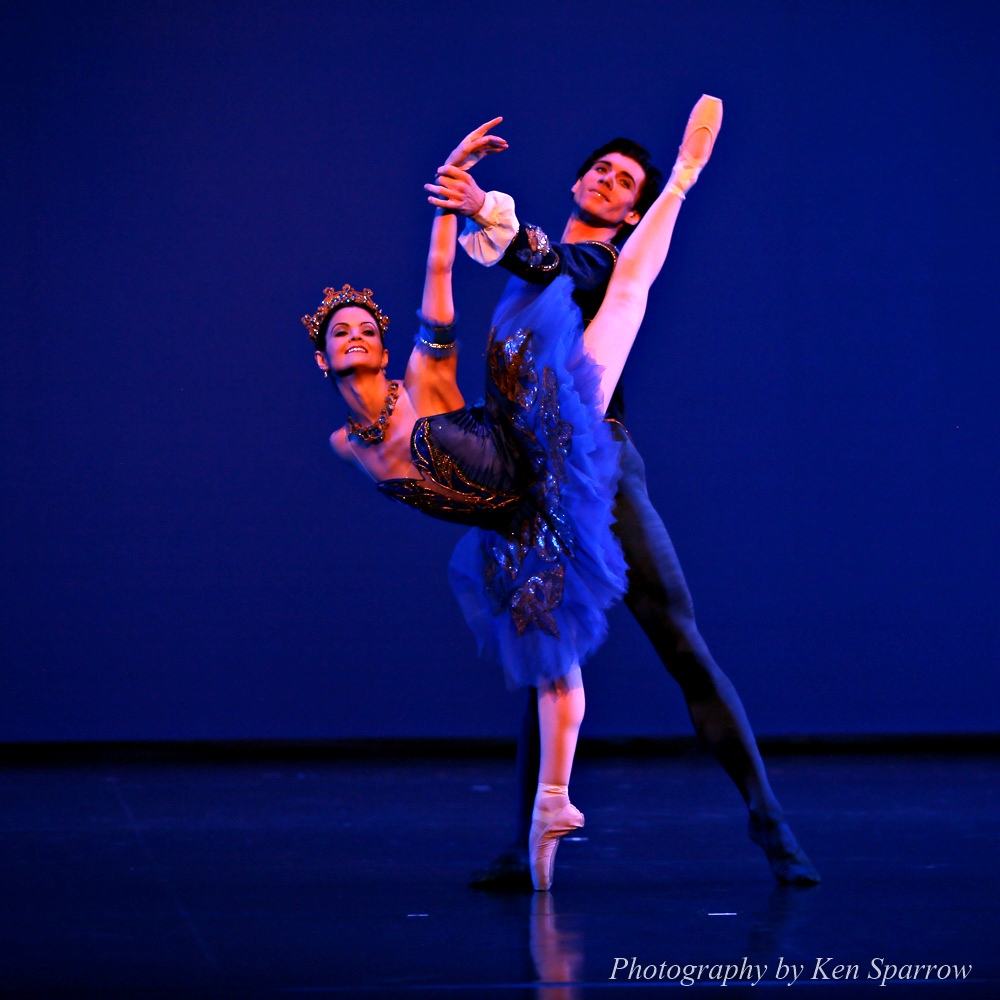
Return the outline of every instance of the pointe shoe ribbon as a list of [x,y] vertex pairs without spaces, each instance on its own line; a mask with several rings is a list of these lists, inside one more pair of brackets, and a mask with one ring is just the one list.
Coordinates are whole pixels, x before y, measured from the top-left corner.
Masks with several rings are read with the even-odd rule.
[[723,114],[723,104],[721,100],[709,95],[702,95],[690,114],[676,161],[667,184],[667,189],[683,200],[687,191],[696,182],[701,171],[710,158],[721,126]]
[[572,803],[568,803],[549,819],[542,817],[534,818],[529,836],[529,860],[532,882],[535,890],[544,891],[551,887],[553,876],[555,854],[561,838],[572,831],[584,827],[584,816]]

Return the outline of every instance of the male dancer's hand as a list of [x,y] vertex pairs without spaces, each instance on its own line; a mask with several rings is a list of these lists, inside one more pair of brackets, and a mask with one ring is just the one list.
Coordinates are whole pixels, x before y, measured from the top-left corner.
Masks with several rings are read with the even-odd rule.
[[509,144],[501,137],[488,134],[489,130],[502,121],[502,117],[497,117],[485,123],[465,137],[448,156],[444,165],[437,169],[436,183],[423,185],[430,195],[429,203],[443,209],[472,217],[484,206],[485,194],[468,173],[469,169],[485,156],[506,150]]
[[476,215],[483,207],[485,200],[485,194],[467,171],[453,165],[439,167],[435,184],[425,184],[424,188],[430,193],[429,203],[440,208],[470,217]]

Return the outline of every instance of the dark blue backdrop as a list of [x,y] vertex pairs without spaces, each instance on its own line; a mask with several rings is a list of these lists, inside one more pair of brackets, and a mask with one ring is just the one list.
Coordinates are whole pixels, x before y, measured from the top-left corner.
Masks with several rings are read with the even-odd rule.
[[[985,2],[793,2],[415,4],[6,3],[3,8],[4,586],[0,740],[510,734],[521,703],[505,694],[498,668],[479,661],[444,580],[455,529],[389,504],[330,453],[325,440],[344,410],[317,373],[299,316],[315,308],[324,284],[370,284],[391,316],[393,368],[402,371],[420,291],[429,215],[420,186],[460,135],[498,113],[511,151],[480,166],[480,183],[514,193],[521,217],[561,232],[576,164],[593,147],[616,133],[642,139],[668,167],[689,107],[703,90],[725,98],[727,120],[714,160],[688,202],[626,376],[631,427],[649,466],[651,492],[676,540],[712,648],[742,693],[760,734],[997,730],[998,724],[998,319],[994,288],[1000,107],[997,16]],[[681,700],[627,613],[612,614],[612,638],[588,669],[589,734],[687,733]],[[478,395],[485,330],[505,277],[460,260],[456,273],[467,394]]]

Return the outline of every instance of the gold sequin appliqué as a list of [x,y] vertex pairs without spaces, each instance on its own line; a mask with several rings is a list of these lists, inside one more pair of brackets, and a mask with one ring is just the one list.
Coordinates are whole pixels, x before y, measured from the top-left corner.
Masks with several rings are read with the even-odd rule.
[[565,576],[565,567],[560,563],[551,569],[532,575],[513,594],[511,600],[511,611],[513,622],[519,636],[523,636],[529,625],[533,625],[545,634],[559,639],[559,631],[557,623],[552,613],[562,602]]
[[572,442],[573,426],[570,422],[562,420],[558,396],[558,381],[554,371],[547,365],[543,370],[542,389],[540,404],[542,423],[549,447],[549,461],[557,480],[561,482],[565,480],[565,457],[570,453]]
[[488,362],[491,380],[506,399],[522,410],[528,410],[534,405],[538,390],[538,379],[534,366],[531,330],[518,329],[515,333],[499,342],[491,341],[488,348]]

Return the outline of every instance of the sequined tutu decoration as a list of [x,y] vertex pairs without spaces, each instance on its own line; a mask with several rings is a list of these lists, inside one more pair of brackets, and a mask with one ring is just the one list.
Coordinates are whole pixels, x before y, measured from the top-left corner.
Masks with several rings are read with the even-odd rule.
[[625,592],[626,568],[619,543],[611,531],[613,501],[619,473],[618,446],[602,416],[599,379],[601,371],[584,349],[580,311],[572,299],[572,281],[561,276],[543,290],[513,278],[496,311],[487,356],[487,397],[485,414],[494,436],[503,437],[519,458],[520,502],[505,514],[502,524],[473,528],[457,545],[448,570],[452,587],[482,652],[502,663],[509,688],[555,681],[597,649],[607,634],[606,609]]

